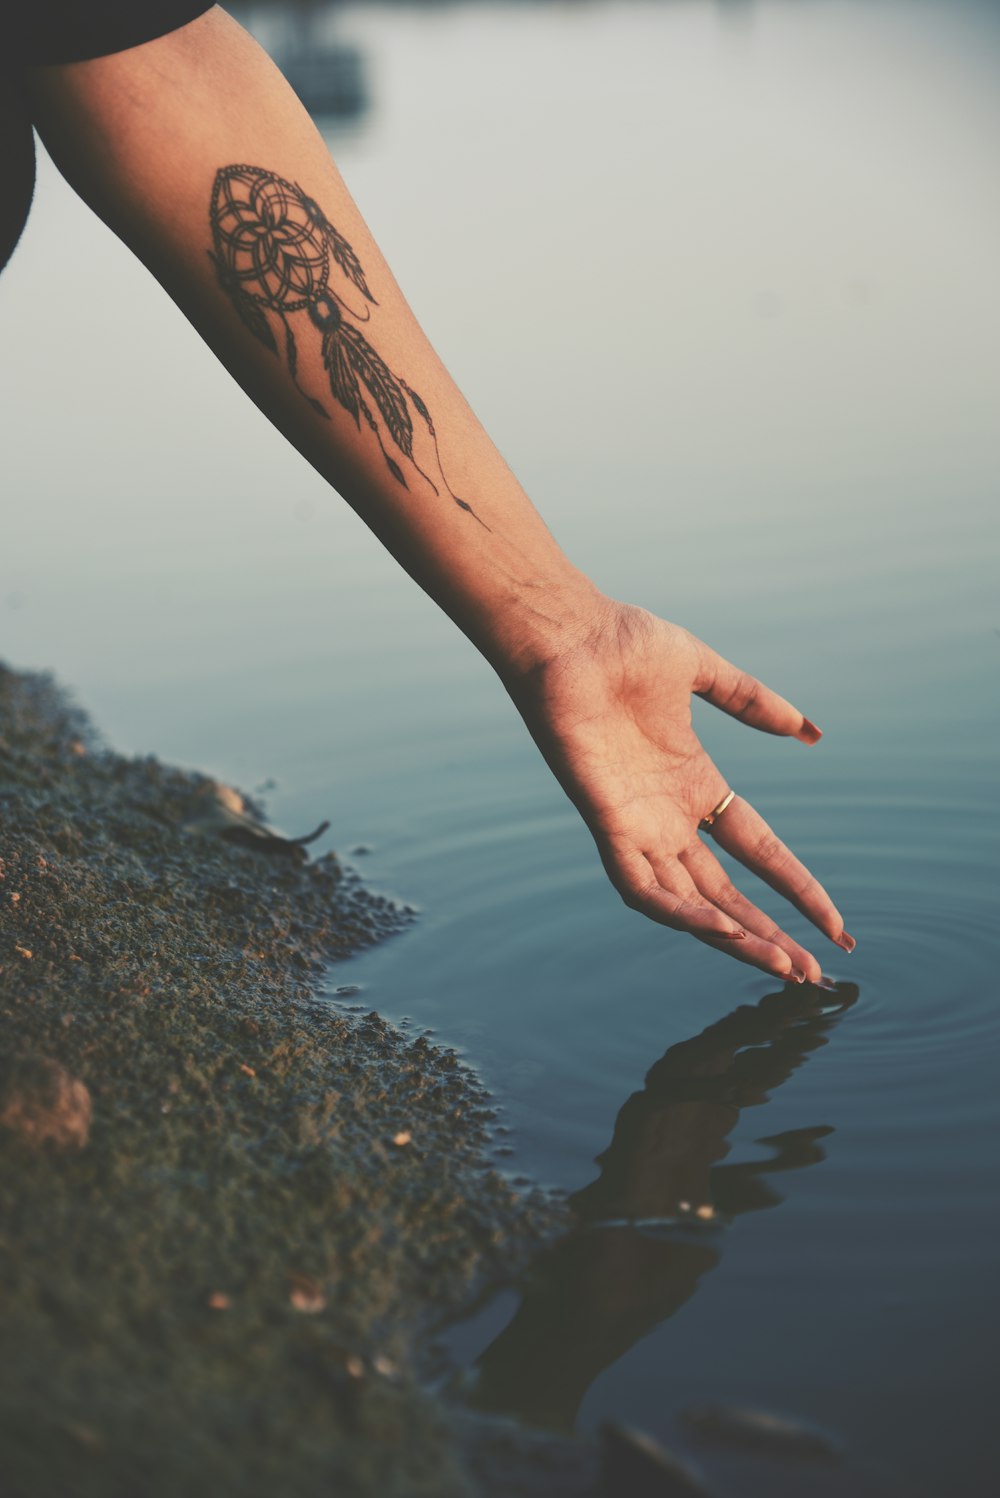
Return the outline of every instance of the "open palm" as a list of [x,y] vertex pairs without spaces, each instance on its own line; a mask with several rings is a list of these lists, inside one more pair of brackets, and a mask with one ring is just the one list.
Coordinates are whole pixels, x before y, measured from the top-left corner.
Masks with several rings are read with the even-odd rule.
[[[509,689],[539,747],[593,834],[610,879],[630,907],[659,922],[692,935],[778,977],[815,982],[821,978],[820,962],[735,887],[715,854],[699,834],[699,824],[727,796],[728,783],[703,748],[692,727],[690,699],[693,692],[754,728],[814,744],[821,734],[798,710],[685,630],[631,606],[612,604],[588,639],[548,661]],[[746,801],[737,795],[709,829],[715,841],[791,902],[846,952],[855,946],[828,894]]]

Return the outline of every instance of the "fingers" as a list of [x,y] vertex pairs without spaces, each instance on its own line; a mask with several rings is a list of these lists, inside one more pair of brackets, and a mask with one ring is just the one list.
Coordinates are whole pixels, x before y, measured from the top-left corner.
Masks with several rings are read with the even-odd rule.
[[688,897],[662,885],[645,855],[633,849],[607,842],[599,844],[602,860],[611,881],[629,907],[657,922],[675,929],[725,942],[727,948],[742,943],[747,937],[740,926],[702,898],[688,878]]
[[[634,850],[608,845],[601,850],[610,877],[629,907],[661,924],[692,935],[706,944],[727,952],[738,960],[783,980],[793,978],[793,970],[806,971],[782,946],[728,918],[727,914],[705,897],[680,861],[672,859],[662,864]],[[809,969],[819,974],[819,964],[801,949],[795,948]],[[766,917],[757,911],[757,926],[766,927]]]
[[736,667],[699,640],[700,653],[699,668],[693,686],[694,692],[708,702],[756,729],[778,735],[795,737],[805,744],[813,745],[821,738],[821,731],[791,704],[750,675]]
[[853,950],[855,942],[844,930],[842,918],[825,890],[783,843],[749,803],[737,796],[709,830],[716,842],[788,900],[834,942],[848,952]]
[[[792,939],[769,917],[735,887],[717,858],[699,838],[691,847],[681,855],[681,861],[700,893],[750,933],[786,954],[791,964],[791,971],[786,975],[795,981],[822,982],[822,968],[815,956]],[[779,971],[777,976],[787,976]]]
[[[726,943],[725,949],[738,960],[780,979],[800,981],[795,976],[795,964],[787,951],[768,934],[761,934],[744,925],[746,936],[738,943]],[[659,879],[660,884],[673,890],[689,904],[697,904],[700,900],[710,904],[683,863],[676,858],[662,864],[652,855],[650,862]],[[721,944],[713,936],[697,931],[692,931],[698,940],[721,949]],[[762,927],[767,925],[766,917],[757,912],[759,918],[756,924]],[[752,911],[751,902],[745,901],[746,906]],[[775,930],[773,921],[770,925],[771,932]]]

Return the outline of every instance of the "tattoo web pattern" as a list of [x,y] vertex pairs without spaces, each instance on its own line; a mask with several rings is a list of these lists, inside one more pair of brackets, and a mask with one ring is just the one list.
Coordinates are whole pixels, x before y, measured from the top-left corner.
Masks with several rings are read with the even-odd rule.
[[[478,520],[472,506],[452,492],[443,471],[435,426],[425,402],[382,358],[360,330],[376,305],[357,255],[314,200],[294,184],[262,168],[232,164],[216,172],[209,214],[214,248],[209,253],[221,285],[247,329],[271,352],[279,357],[279,345],[266,313],[274,314],[281,324],[285,356],[293,383],[317,414],[329,421],[329,410],[298,383],[298,347],[289,317],[304,310],[321,337],[321,352],[332,396],[360,428],[362,420],[375,437],[390,473],[404,488],[409,488],[403,467],[393,454],[394,449],[439,494],[438,486],[419,464],[414,452],[414,416],[420,420],[431,441],[441,482],[455,504]],[[338,271],[358,295],[358,308],[346,287],[343,296],[330,281]]]

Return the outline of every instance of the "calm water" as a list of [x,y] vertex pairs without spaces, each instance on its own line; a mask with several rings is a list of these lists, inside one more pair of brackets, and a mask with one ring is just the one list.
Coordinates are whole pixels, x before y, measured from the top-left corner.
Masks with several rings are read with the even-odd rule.
[[[346,8],[334,29],[363,51],[371,108],[330,143],[409,295],[453,371],[571,554],[610,590],[682,621],[796,701],[827,730],[817,751],[754,736],[706,708],[699,717],[710,751],[834,892],[860,947],[825,957],[842,993],[824,1012],[769,998],[767,981],[625,911],[606,884],[588,840],[481,661],[231,385],[146,275],[44,166],[30,231],[0,286],[5,490],[0,571],[1,651],[12,664],[55,668],[121,748],[159,753],[251,787],[272,776],[271,813],[292,832],[332,818],[332,838],[376,883],[422,907],[417,930],[335,972],[386,1015],[431,1027],[479,1068],[504,1105],[503,1165],[574,1193],[590,1231],[449,1334],[472,1399],[587,1430],[613,1414],[680,1444],[679,1411],[699,1401],[747,1402],[819,1422],[847,1445],[841,1470],[705,1455],[720,1492],[994,1494],[997,1192],[996,737],[1000,181],[996,173],[1000,18],[989,5],[766,2]],[[716,1205],[708,1226],[676,1227],[678,1201]]]

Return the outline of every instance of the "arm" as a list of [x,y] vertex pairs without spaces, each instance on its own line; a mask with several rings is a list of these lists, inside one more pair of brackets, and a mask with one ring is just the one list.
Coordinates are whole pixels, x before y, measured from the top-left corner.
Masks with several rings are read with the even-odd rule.
[[[256,404],[350,504],[495,667],[547,760],[595,836],[608,873],[629,904],[667,925],[684,929],[773,974],[819,977],[819,963],[734,890],[697,830],[698,820],[721,801],[727,786],[689,726],[691,691],[766,731],[814,742],[819,733],[797,711],[681,629],[607,598],[569,563],[442,367],[409,310],[317,133],[282,76],[241,28],[217,8],[165,38],[95,61],[32,70],[36,123],[59,167],[80,193],[149,267]],[[717,839],[808,914],[828,937],[852,945],[830,900],[747,804],[737,798],[712,830]]]

